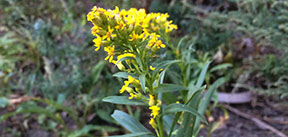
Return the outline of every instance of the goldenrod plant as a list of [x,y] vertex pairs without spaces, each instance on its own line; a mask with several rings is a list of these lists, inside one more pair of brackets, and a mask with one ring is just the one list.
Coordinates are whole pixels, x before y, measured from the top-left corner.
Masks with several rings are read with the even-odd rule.
[[[146,13],[144,9],[138,9],[132,8],[128,10],[123,9],[121,10],[117,7],[113,10],[100,8],[95,6],[87,15],[87,20],[93,23],[91,34],[97,37],[93,41],[95,44],[95,51],[102,49],[108,54],[104,59],[113,64],[121,71],[113,75],[117,77],[125,78],[124,84],[119,91],[123,96],[112,96],[104,98],[103,101],[117,104],[134,105],[144,105],[151,110],[149,125],[156,131],[152,133],[139,122],[124,112],[115,109],[112,117],[132,133],[125,136],[155,136],[159,137],[170,136],[177,136],[181,137],[196,136],[198,127],[201,120],[205,122],[202,111],[206,109],[212,94],[218,84],[212,85],[202,100],[202,92],[198,92],[204,90],[204,86],[202,86],[209,63],[205,65],[195,86],[189,85],[164,84],[163,82],[166,70],[173,63],[183,64],[183,60],[164,60],[157,64],[156,59],[160,58],[158,50],[172,49],[172,52],[176,50],[171,41],[169,35],[172,31],[177,29],[176,25],[172,24],[172,21],[168,20],[169,15],[161,13]],[[180,91],[186,95],[177,102],[170,104],[163,102],[162,97],[163,93],[171,92]],[[203,107],[198,109],[198,104]],[[186,123],[193,119],[192,123]],[[179,121],[180,126],[176,126]],[[192,107],[196,105],[196,109]],[[123,94],[129,94],[126,96]]]

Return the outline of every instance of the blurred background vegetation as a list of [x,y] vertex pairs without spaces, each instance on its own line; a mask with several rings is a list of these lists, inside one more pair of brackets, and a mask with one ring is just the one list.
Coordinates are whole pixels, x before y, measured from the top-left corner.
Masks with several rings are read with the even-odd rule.
[[[140,113],[145,111],[138,108],[117,105],[112,105],[101,101],[103,97],[118,94],[122,81],[112,76],[117,70],[113,65],[103,62],[105,54],[100,52],[95,53],[92,41],[93,37],[90,33],[91,24],[86,23],[86,14],[94,5],[105,8],[112,8],[116,6],[127,9],[132,7],[145,8],[147,12],[168,12],[172,21],[179,26],[179,30],[172,35],[174,44],[179,43],[185,60],[194,62],[195,65],[189,66],[191,80],[198,75],[205,63],[212,60],[212,66],[206,78],[206,85],[220,77],[226,77],[226,84],[218,90],[226,92],[239,92],[248,90],[257,95],[279,99],[287,99],[288,93],[288,59],[287,55],[288,49],[288,2],[281,0],[141,0],[137,1],[129,0],[92,0],[88,1],[74,0],[47,0],[43,1],[35,0],[1,0],[0,5],[0,121],[0,136],[7,136],[72,136],[106,136],[125,132],[111,119],[110,115],[115,108],[123,109],[147,125],[148,120],[140,119],[146,116]],[[179,68],[173,67],[167,72],[168,76],[165,80],[175,83],[179,82],[181,78]],[[22,103],[13,108],[9,101],[16,99],[23,99],[34,96],[40,99]],[[163,58],[170,58],[174,55],[168,50],[163,54]],[[167,101],[172,98],[167,95]],[[236,83],[240,87],[235,89]]]

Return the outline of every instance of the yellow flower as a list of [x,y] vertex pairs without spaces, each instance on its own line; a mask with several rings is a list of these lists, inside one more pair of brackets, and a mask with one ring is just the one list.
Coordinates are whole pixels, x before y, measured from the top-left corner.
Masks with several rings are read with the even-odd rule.
[[152,28],[154,31],[158,31],[159,29],[159,27],[155,25],[152,25]]
[[172,21],[166,21],[164,24],[165,28],[165,32],[168,33],[175,29],[176,31],[178,29],[177,25],[172,24]]
[[126,17],[126,16],[128,13],[126,10],[122,9],[119,14],[120,17],[122,18]]
[[152,71],[156,69],[154,68],[156,67],[150,66],[150,70],[152,70]]
[[108,56],[104,59],[107,60],[109,59],[109,62],[112,62],[114,54],[115,48],[114,44],[111,48],[110,46],[108,47],[104,47],[104,52],[105,50],[108,54]]
[[95,35],[98,36],[93,40],[94,44],[95,48],[96,47],[95,51],[98,51],[99,50],[102,43],[102,40],[100,36],[99,35]]
[[125,57],[131,57],[135,58],[136,56],[132,53],[126,53],[119,55],[117,58],[117,60],[119,60]]
[[115,29],[118,29],[123,30],[126,25],[122,20],[119,22],[117,20],[117,24],[119,25],[115,26]]
[[148,29],[144,28],[143,30],[143,34],[144,36],[143,38],[145,41],[150,34]]
[[149,106],[153,106],[155,103],[154,96],[150,94],[149,95],[150,99],[149,97]]
[[103,39],[106,39],[106,37],[109,42],[111,39],[111,38],[116,37],[116,34],[113,34],[114,29],[110,29],[112,28],[109,26],[108,27],[108,31],[107,31],[105,36],[103,36]]
[[159,23],[166,21],[169,16],[166,12],[165,14],[161,14],[157,16],[156,22]]
[[119,70],[124,70],[125,68],[125,67],[122,63],[122,61],[118,62],[119,60],[125,57],[134,57],[135,59],[135,55],[131,53],[126,53],[122,54],[117,57],[117,61],[113,60],[112,59],[112,63],[116,65],[117,66]]
[[151,33],[150,35],[151,39],[156,40],[161,36],[159,35],[158,35],[155,33]]
[[124,19],[126,19],[126,23],[129,25],[135,26],[136,22],[134,18],[135,17],[130,15],[130,17],[128,12],[128,16]]
[[151,39],[148,43],[148,47],[152,47],[156,42],[156,40],[155,39]]
[[129,93],[130,95],[129,99],[132,99],[137,97],[138,96],[133,93]]
[[131,84],[132,83],[140,84],[139,80],[136,79],[131,76],[128,76],[128,80]]
[[149,122],[149,123],[155,130],[157,127],[157,126],[155,122],[154,118],[151,118]]
[[124,84],[120,90],[120,93],[122,93],[126,90],[129,91],[129,89],[127,90],[127,86],[128,88],[129,84],[134,83],[140,84],[139,80],[136,79],[130,76],[128,76],[128,80],[124,81]]
[[136,32],[134,31],[133,30],[132,35],[130,33],[129,37],[130,35],[131,39],[129,39],[129,41],[133,41],[138,39],[139,37],[139,35],[134,33]]
[[129,93],[133,93],[134,92],[133,88],[129,87],[128,88],[127,86],[125,90]]
[[158,40],[158,38],[161,36],[156,34],[156,33],[152,33],[151,32],[150,37],[151,38],[148,43],[148,47],[152,47]]
[[96,36],[100,29],[97,25],[94,25],[91,29],[91,34],[95,36]]
[[152,118],[154,118],[159,115],[159,110],[161,109],[157,106],[155,105],[148,108],[153,112],[149,115],[152,116],[154,117]]
[[161,40],[158,40],[155,44],[158,49],[162,48],[160,47],[165,48],[166,46],[164,44],[163,45]]
[[[122,61],[117,63],[117,61],[114,60],[112,60],[112,63],[115,64],[119,70],[125,70],[125,66],[122,64]],[[117,64],[116,63],[117,63]]]
[[94,14],[97,9],[97,7],[95,5],[92,9],[92,11],[87,14],[87,20],[93,22],[91,21],[95,18]]
[[119,7],[117,6],[116,5],[114,11],[113,9],[113,14],[119,14]]
[[130,83],[128,81],[124,81],[124,84],[120,90],[120,93],[123,93],[129,85]]

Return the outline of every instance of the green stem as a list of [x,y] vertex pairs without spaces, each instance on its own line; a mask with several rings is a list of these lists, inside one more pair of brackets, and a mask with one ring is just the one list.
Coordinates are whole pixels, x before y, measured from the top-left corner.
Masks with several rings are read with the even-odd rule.
[[162,116],[157,118],[157,122],[159,127],[160,137],[164,137],[163,127],[163,123]]
[[[87,112],[88,114],[89,107],[88,106],[90,105],[87,105],[84,110],[83,122],[82,120],[81,124],[81,128],[82,127],[85,125],[87,117]],[[79,126],[78,128],[80,128]]]

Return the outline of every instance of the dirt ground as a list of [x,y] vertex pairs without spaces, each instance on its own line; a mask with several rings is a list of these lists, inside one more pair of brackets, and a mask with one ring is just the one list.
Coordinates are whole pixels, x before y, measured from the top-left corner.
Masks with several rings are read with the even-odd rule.
[[[257,101],[253,103],[233,105],[228,105],[235,110],[239,111],[239,113],[232,112],[227,109],[229,113],[229,119],[221,124],[219,128],[212,133],[212,137],[277,137],[281,136],[276,133],[264,127],[266,126],[261,123],[257,122],[256,123],[254,118],[257,118],[258,120],[267,124],[279,131],[283,133],[284,135],[288,136],[288,111],[287,100],[282,100],[278,102],[273,102],[273,99],[262,98]],[[219,116],[223,116],[224,114],[222,110],[218,108],[215,108],[212,113],[215,120],[219,119]],[[207,130],[201,130],[199,137],[203,136],[204,137],[208,137]],[[247,119],[240,115],[243,113],[252,117]],[[222,105],[227,105],[226,103]]]

